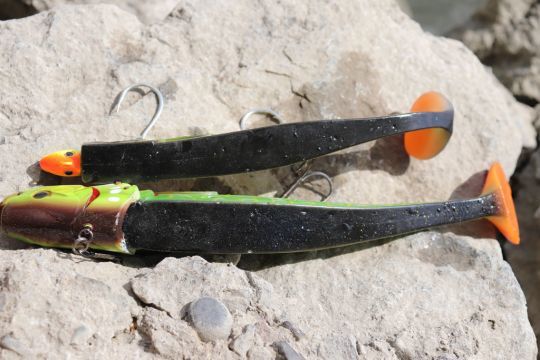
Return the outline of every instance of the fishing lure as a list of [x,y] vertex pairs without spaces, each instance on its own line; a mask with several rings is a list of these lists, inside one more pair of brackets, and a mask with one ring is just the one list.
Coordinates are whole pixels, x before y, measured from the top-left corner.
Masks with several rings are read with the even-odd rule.
[[444,149],[452,133],[454,112],[451,104],[441,93],[429,92],[418,98],[412,107],[411,113],[363,119],[326,120],[283,124],[210,136],[184,137],[162,140],[144,140],[83,144],[80,151],[70,149],[49,154],[40,160],[41,170],[60,176],[82,176],[82,183],[111,183],[119,180],[127,182],[153,181],[161,179],[207,177],[254,171],[289,165],[311,159],[383,137],[404,133],[404,146],[408,154],[419,159],[429,159]]
[[139,250],[176,252],[184,251],[200,253],[277,253],[313,250],[341,246],[419,231],[430,227],[484,218],[493,223],[511,243],[519,244],[519,231],[510,188],[500,164],[496,163],[489,170],[481,196],[469,199],[420,204],[376,206],[314,202],[285,199],[235,195],[220,195],[214,192],[155,193],[149,190],[141,191],[135,186],[121,183],[88,187],[80,185],[49,186],[39,187],[8,197],[0,204],[1,228],[8,236],[30,243],[48,247],[73,248],[79,246],[101,250],[132,254]]

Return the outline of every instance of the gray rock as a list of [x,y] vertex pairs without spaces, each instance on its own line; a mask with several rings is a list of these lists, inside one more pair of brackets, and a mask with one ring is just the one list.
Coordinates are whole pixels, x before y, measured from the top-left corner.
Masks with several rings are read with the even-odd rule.
[[0,19],[20,18],[32,15],[36,13],[49,10],[59,5],[108,4],[115,5],[134,14],[143,22],[149,24],[161,21],[173,10],[178,3],[178,0],[155,0],[151,1],[137,0],[0,0]]
[[443,35],[466,22],[469,17],[481,6],[488,2],[485,0],[439,0],[435,2],[430,0],[408,0],[409,12],[413,19],[419,22],[424,29],[438,35]]
[[532,104],[540,102],[540,4],[534,0],[490,0],[484,8],[480,9],[470,22],[466,23],[462,28],[452,35],[459,38],[478,55],[481,60],[491,67],[499,79],[511,90],[513,94]]
[[522,243],[518,246],[505,245],[505,250],[509,261],[525,293],[527,299],[529,316],[531,320],[538,341],[540,338],[540,289],[538,285],[540,282],[540,272],[536,269],[540,269],[540,192],[538,191],[540,182],[540,149],[537,149],[532,155],[528,163],[517,176],[515,181],[518,191],[515,199],[517,212],[520,225]]
[[301,338],[305,337],[305,333],[294,324],[291,322],[287,320],[280,325],[289,330],[290,330],[296,340],[300,340]]
[[284,341],[280,341],[273,344],[273,345],[277,351],[280,356],[279,359],[288,360],[304,360],[304,356],[303,358],[299,353],[295,351],[291,345],[288,342]]
[[203,297],[191,303],[189,309],[189,315],[193,326],[196,330],[203,341],[213,341],[227,339],[231,332],[233,320],[231,315],[225,305],[218,300],[211,297]]

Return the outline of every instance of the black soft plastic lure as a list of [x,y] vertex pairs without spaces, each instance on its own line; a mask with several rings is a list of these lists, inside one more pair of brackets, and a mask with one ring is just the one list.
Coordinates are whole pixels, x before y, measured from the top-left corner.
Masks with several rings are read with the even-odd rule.
[[446,145],[451,135],[453,126],[453,106],[443,95],[431,91],[417,99],[410,113],[363,119],[326,120],[284,124],[211,136],[185,137],[163,140],[127,141],[120,142],[84,144],[80,152],[76,150],[65,150],[49,154],[40,160],[41,170],[61,176],[82,176],[83,183],[108,183],[120,180],[128,182],[150,181],[173,178],[187,178],[215,176],[269,169],[304,161],[383,137],[405,133],[405,148],[409,155],[422,159],[428,159],[438,154]]
[[78,185],[48,186],[32,189],[6,198],[0,205],[1,228],[9,236],[27,242],[44,246],[74,248],[81,244],[100,250],[128,253],[145,250],[176,252],[181,251],[204,253],[277,253],[313,250],[341,246],[405,234],[436,226],[484,218],[495,224],[508,240],[515,244],[519,243],[519,231],[510,189],[500,165],[496,163],[490,169],[481,195],[471,199],[419,204],[376,206],[316,202],[237,195],[193,192],[156,194],[148,190],[139,192],[138,187],[122,183],[89,187]]

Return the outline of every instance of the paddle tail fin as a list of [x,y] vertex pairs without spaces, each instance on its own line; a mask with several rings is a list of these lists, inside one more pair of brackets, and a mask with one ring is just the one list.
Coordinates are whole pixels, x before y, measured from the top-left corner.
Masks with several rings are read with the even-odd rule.
[[[428,128],[409,132],[404,134],[404,144],[406,152],[411,156],[422,160],[426,160],[432,158],[438,154],[444,149],[451,137],[451,132],[441,128]],[[411,112],[453,112],[453,107],[450,101],[440,93],[431,91],[424,94],[419,97],[411,107]]]
[[494,194],[500,211],[497,215],[488,216],[487,218],[505,237],[510,242],[516,245],[520,243],[519,227],[511,190],[503,169],[500,163],[496,162],[491,167],[487,175],[482,192],[482,195]]

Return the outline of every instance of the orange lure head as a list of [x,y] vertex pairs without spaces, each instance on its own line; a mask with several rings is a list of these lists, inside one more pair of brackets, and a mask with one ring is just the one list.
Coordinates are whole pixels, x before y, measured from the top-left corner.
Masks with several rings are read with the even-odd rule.
[[62,150],[47,155],[39,161],[40,167],[43,171],[59,176],[66,177],[71,177],[80,176],[81,170],[81,156],[79,151],[73,150]]
[[[405,151],[411,156],[423,160],[429,159],[435,156],[443,150],[451,137],[451,133],[444,129],[440,128],[429,128],[405,133],[404,138]],[[449,100],[445,98],[442,94],[435,92],[427,92],[418,98],[411,108],[411,112],[453,112],[453,107]]]

